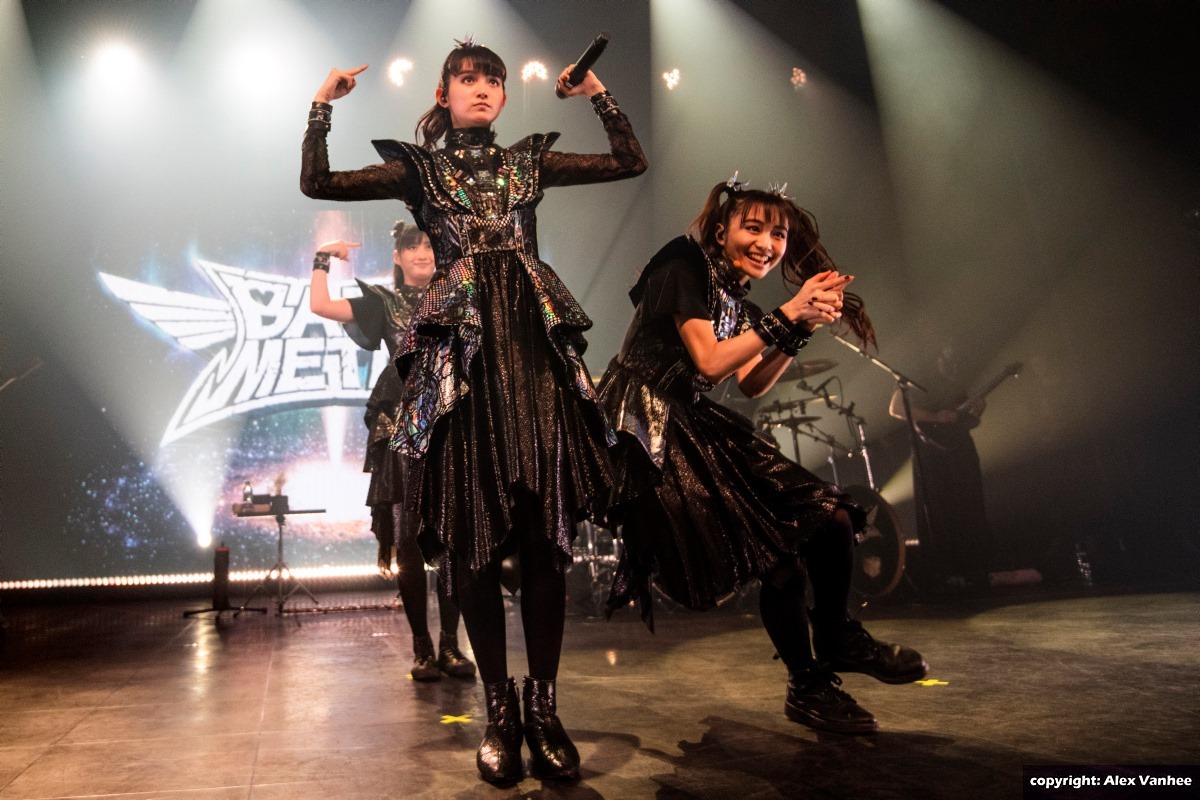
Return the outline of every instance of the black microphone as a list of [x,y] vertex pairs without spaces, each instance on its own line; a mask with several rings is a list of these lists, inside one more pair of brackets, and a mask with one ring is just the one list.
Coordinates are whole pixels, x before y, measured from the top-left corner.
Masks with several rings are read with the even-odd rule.
[[[609,43],[610,38],[607,33],[600,33],[588,46],[568,74],[565,81],[567,88],[575,87],[585,78],[588,71],[597,61]],[[558,97],[565,98],[566,94],[561,91],[560,87],[556,86],[555,91]]]

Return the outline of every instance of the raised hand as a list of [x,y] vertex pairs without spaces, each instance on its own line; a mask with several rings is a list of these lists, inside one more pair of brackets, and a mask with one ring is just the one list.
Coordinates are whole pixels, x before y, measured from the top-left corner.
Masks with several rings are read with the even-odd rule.
[[359,67],[349,70],[332,69],[314,97],[314,101],[328,103],[345,96],[351,92],[356,86],[356,77],[369,67],[365,64]]
[[323,244],[317,248],[317,252],[325,252],[336,258],[349,261],[350,250],[361,246],[361,243],[342,241],[344,240],[336,240]]
[[570,87],[566,86],[567,77],[575,65],[571,63],[559,76],[556,86],[556,93],[561,97],[566,97],[582,95],[588,97],[606,91],[604,85],[600,82],[593,72],[589,70],[583,80],[577,85]]

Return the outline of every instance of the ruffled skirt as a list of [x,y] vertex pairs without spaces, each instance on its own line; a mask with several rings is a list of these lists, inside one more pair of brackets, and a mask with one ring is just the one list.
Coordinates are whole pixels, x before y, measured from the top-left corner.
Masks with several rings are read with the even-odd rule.
[[[669,421],[664,430],[664,453],[661,471],[651,461],[644,446],[629,433],[619,432],[617,492],[611,519],[619,524],[624,546],[608,605],[612,610],[639,599],[645,619],[650,613],[649,580],[674,601],[695,610],[710,608],[750,580],[770,573],[784,559],[801,555],[808,537],[830,523],[839,507],[847,510],[857,531],[865,525],[865,515],[840,489],[823,481],[783,455],[742,416],[701,396],[695,403],[670,398]],[[602,398],[613,413],[622,397],[645,394],[638,376],[614,362],[602,385]]]
[[596,515],[611,492],[612,472],[603,411],[571,388],[565,352],[548,335],[536,295],[522,264],[514,258],[498,253],[477,256],[477,299],[483,331],[479,352],[469,366],[467,394],[435,424],[426,456],[409,461],[415,508],[425,524],[419,539],[426,559],[452,577],[459,562],[481,571],[515,551],[522,536],[540,537],[555,550],[555,562],[561,570],[571,563],[571,545],[579,520]]

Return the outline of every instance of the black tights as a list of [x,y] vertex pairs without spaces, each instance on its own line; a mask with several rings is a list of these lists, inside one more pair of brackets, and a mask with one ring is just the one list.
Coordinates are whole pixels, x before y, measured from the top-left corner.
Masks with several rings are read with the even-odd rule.
[[[397,564],[397,583],[405,613],[414,638],[428,636],[429,630],[427,619],[427,585],[423,559],[415,537],[407,536],[399,539],[396,556]],[[444,579],[439,575],[437,581],[440,626],[441,632],[456,635],[460,616],[458,607],[450,595]]]
[[[529,677],[540,680],[556,680],[561,651],[565,619],[565,576],[555,563],[554,545],[533,526],[525,526],[514,532],[519,541],[521,609]],[[473,649],[481,680],[487,684],[504,680],[509,676],[506,654],[505,609],[501,592],[500,565],[494,564],[480,573],[474,573],[463,559],[457,567],[458,590],[464,623]]]
[[838,630],[845,617],[853,564],[853,532],[850,517],[844,510],[838,508],[829,524],[814,534],[807,544],[800,558],[782,560],[775,570],[763,579],[760,597],[760,614],[765,628],[785,665],[792,671],[801,671],[814,663],[808,628],[809,621],[805,601],[806,576],[812,582],[814,598],[813,623],[818,635]]

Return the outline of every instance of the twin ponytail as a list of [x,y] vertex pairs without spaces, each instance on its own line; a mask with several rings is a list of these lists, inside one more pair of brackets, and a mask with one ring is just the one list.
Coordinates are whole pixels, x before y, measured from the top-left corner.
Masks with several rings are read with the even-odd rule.
[[[729,181],[716,184],[710,191],[704,205],[688,231],[711,256],[720,257],[724,249],[717,240],[719,229],[728,230],[735,214],[741,217],[750,209],[760,209],[771,218],[785,220],[788,231],[788,245],[781,263],[782,278],[791,292],[798,291],[805,281],[820,272],[838,268],[819,239],[819,231],[815,218],[782,193],[742,188],[735,177]],[[845,291],[841,322],[834,328],[849,329],[866,346],[876,346],[875,331],[860,296]]]

